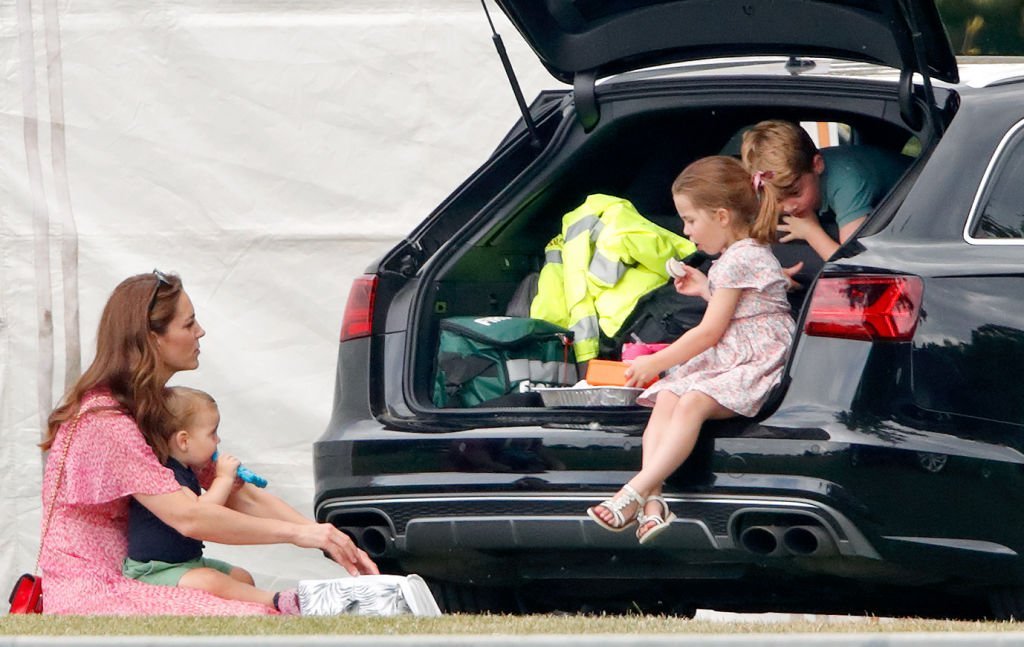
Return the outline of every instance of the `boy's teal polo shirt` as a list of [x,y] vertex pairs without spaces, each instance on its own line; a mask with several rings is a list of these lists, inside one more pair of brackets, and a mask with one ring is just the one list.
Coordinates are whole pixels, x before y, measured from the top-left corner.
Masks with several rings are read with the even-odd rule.
[[825,169],[820,178],[822,203],[818,214],[832,212],[839,227],[868,214],[890,190],[913,160],[913,158],[878,147],[863,145],[848,145],[823,148],[820,152],[825,162]]

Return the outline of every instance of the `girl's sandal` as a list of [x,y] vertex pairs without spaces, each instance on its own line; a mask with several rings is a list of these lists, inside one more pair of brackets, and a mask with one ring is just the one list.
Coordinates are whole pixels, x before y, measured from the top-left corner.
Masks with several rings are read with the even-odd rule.
[[[638,518],[643,511],[646,500],[641,496],[627,483],[622,489],[621,493],[610,499],[602,502],[596,506],[587,509],[588,516],[606,530],[614,532],[621,532],[636,523]],[[604,507],[612,513],[614,523],[609,523],[596,514],[595,508]],[[631,516],[627,518],[623,512],[626,507],[635,502],[636,507]]]
[[[677,518],[675,514],[670,511],[667,503],[663,497],[659,495],[652,495],[646,499],[649,502],[653,501],[659,504],[661,508],[661,514],[641,514],[637,516],[640,520],[636,532],[637,537],[640,544],[645,544],[651,541],[658,535],[669,527],[672,522]],[[641,532],[650,522],[654,522],[654,525],[649,527],[646,531],[641,534]]]

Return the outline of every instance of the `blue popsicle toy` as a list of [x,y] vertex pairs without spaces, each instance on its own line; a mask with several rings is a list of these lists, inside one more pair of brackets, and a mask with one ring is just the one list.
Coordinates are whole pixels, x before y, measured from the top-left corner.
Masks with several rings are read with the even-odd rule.
[[[250,483],[259,488],[264,488],[268,483],[266,479],[254,473],[242,464],[237,469],[237,476],[247,483]],[[219,451],[215,451],[212,457],[212,460],[216,461],[218,456]]]

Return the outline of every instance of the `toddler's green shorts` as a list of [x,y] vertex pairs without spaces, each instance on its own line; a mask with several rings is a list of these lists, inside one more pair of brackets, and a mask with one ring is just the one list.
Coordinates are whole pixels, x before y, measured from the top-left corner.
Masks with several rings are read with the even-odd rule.
[[146,562],[140,562],[126,557],[123,563],[122,572],[128,578],[151,584],[167,586],[177,586],[182,576],[189,571],[198,568],[211,568],[229,575],[233,567],[226,562],[211,558],[201,557],[197,559],[182,563],[169,563],[155,560]]

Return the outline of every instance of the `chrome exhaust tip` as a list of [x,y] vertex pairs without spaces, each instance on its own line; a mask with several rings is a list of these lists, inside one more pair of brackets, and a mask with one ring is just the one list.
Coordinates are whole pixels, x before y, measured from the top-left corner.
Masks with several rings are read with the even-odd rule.
[[785,531],[782,541],[784,547],[787,551],[796,556],[819,557],[833,555],[838,552],[836,545],[830,534],[823,527],[808,525],[791,526]]
[[739,538],[741,546],[749,552],[762,556],[776,556],[784,554],[782,539],[785,528],[781,526],[759,526],[746,527],[740,534]]
[[394,545],[394,538],[389,527],[383,526],[368,526],[362,530],[358,543],[361,548],[372,558],[378,558],[386,556],[390,552]]

